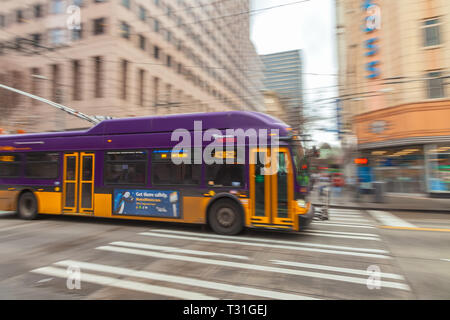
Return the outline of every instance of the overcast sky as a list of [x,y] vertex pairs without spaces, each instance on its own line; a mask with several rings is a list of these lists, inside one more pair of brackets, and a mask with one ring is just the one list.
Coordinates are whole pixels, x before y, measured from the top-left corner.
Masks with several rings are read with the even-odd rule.
[[[326,104],[314,103],[315,100],[337,96],[336,84],[337,77],[329,75],[338,73],[337,66],[335,32],[335,15],[334,0],[311,0],[295,4],[298,0],[251,0],[251,10],[257,10],[287,4],[291,5],[251,13],[251,38],[259,55],[297,49],[303,49],[304,76],[303,74],[305,107],[308,114],[319,116],[325,120],[314,123],[316,130],[312,131],[312,138],[317,142],[326,142],[337,145],[337,134],[318,130],[322,128],[335,129],[336,119],[332,119],[336,113],[334,104]],[[326,75],[310,75],[315,74],[328,74]]]

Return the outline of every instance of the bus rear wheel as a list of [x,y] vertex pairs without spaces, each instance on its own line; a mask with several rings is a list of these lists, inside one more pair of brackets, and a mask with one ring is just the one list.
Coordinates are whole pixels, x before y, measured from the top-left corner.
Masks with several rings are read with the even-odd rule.
[[228,199],[222,199],[216,201],[212,206],[209,212],[209,219],[208,219],[210,227],[218,234],[231,235],[235,235],[241,232],[243,228],[243,217],[239,205],[235,201]]
[[26,193],[21,194],[18,201],[18,214],[21,219],[30,220],[35,219],[37,216],[38,207],[36,198],[33,193],[29,192],[24,192]]

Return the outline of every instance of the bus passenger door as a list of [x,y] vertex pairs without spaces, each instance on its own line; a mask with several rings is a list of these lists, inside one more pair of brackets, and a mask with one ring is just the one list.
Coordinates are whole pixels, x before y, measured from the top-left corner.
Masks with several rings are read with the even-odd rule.
[[294,222],[292,205],[293,197],[293,167],[289,155],[289,150],[286,148],[276,148],[272,149],[266,148],[255,148],[250,150],[250,176],[251,224],[255,226],[268,227],[288,228],[292,227]]
[[77,152],[75,153],[68,153],[64,155],[63,204],[63,213],[93,213],[94,183],[94,172],[95,154],[88,152]]
[[289,150],[286,148],[280,148],[278,149],[272,149],[272,161],[277,159],[276,163],[277,167],[274,173],[271,177],[272,194],[271,198],[272,202],[272,222],[277,225],[293,226],[294,221],[292,203],[294,195],[293,174],[293,168],[289,154]]
[[250,150],[250,163],[249,167],[250,173],[250,181],[251,221],[251,225],[266,224],[271,224],[271,204],[270,197],[271,195],[270,176],[266,175],[267,166],[266,164],[269,157],[269,149],[265,148],[255,148]]

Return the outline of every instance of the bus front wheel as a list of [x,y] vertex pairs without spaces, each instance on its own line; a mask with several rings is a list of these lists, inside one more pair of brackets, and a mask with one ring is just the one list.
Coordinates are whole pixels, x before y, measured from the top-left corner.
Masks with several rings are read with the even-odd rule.
[[18,214],[20,218],[27,220],[31,220],[36,218],[38,209],[37,202],[36,198],[33,193],[29,192],[26,192],[21,195],[20,196],[18,202]]
[[209,225],[216,233],[228,235],[233,235],[237,234],[242,231],[243,227],[243,217],[239,205],[235,201],[228,199],[223,199],[215,201],[212,206],[209,213]]

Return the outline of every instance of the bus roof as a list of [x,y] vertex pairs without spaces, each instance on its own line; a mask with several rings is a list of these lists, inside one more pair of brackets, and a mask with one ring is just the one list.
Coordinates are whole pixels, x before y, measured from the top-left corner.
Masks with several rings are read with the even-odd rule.
[[220,129],[241,129],[246,130],[251,128],[256,129],[280,129],[280,136],[286,135],[288,126],[287,124],[278,119],[263,113],[247,111],[229,111],[227,112],[198,113],[167,115],[129,118],[124,118],[105,120],[91,128],[84,131],[73,131],[8,135],[0,136],[0,141],[36,138],[70,137],[88,135],[86,136],[99,135],[124,134],[141,133],[171,132],[177,129],[185,129],[189,131],[194,131],[194,121],[201,121],[201,129],[205,130],[213,128]]

